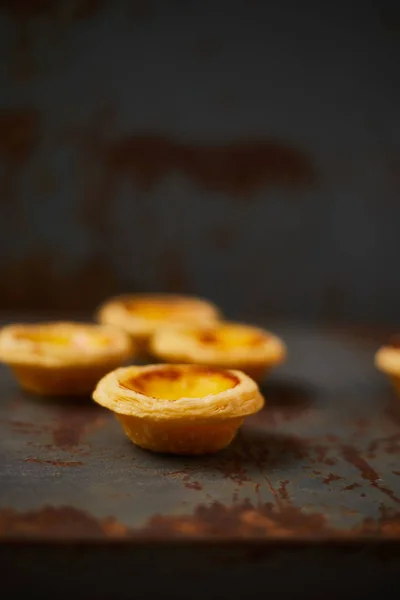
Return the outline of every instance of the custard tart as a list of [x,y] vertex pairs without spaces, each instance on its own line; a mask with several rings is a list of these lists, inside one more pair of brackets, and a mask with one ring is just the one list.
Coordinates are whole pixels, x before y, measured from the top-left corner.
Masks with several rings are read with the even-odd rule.
[[152,354],[163,362],[176,363],[193,363],[224,368],[241,370],[257,381],[261,380],[269,369],[285,360],[286,354],[286,349],[284,344],[280,339],[269,332],[258,327],[230,322],[221,322],[208,326],[193,326],[165,327],[160,329],[153,335],[150,346]]
[[386,374],[391,380],[395,389],[400,396],[400,335],[392,337],[388,343],[380,348],[376,354],[375,359],[375,364],[378,369]]
[[214,453],[229,445],[245,417],[258,411],[263,407],[264,401],[256,383],[242,372],[194,365],[175,365],[160,364],[141,367],[133,366],[118,369],[106,375],[98,384],[93,394],[94,400],[115,413],[129,439],[138,446],[155,452],[186,455]]
[[0,333],[0,360],[8,365],[12,370],[21,387],[34,393],[48,395],[79,395],[90,394],[101,377],[113,369],[120,366],[134,355],[133,344],[129,336],[121,330],[108,326],[68,322],[51,322],[34,324],[18,324],[5,326]]
[[208,301],[194,297],[166,294],[137,294],[115,297],[105,302],[98,311],[97,318],[101,323],[117,326],[128,332],[144,355],[148,352],[148,342],[152,334],[161,326],[168,324],[206,324],[216,322],[220,317],[220,313],[216,306]]

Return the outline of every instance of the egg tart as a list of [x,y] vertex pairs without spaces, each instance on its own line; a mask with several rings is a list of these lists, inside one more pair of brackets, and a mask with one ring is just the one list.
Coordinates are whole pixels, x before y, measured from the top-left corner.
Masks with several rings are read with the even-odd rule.
[[243,324],[228,322],[221,322],[208,326],[192,326],[166,327],[159,330],[153,335],[151,342],[151,351],[153,355],[163,362],[178,363],[194,363],[224,368],[241,370],[257,381],[261,380],[269,369],[285,360],[286,352],[285,345],[279,338],[260,328]]
[[148,353],[148,342],[152,334],[161,326],[168,324],[205,324],[212,323],[218,320],[220,316],[219,310],[209,301],[194,297],[166,294],[138,294],[115,297],[105,302],[98,311],[97,318],[102,323],[117,326],[128,332],[132,337],[144,355]]
[[101,377],[122,364],[133,355],[133,344],[129,336],[121,330],[107,326],[66,322],[51,322],[51,323],[7,325],[0,331],[0,360],[9,365],[22,388],[35,393],[48,395],[77,395],[90,394]]
[[229,445],[245,417],[258,411],[263,407],[264,401],[256,383],[242,372],[194,365],[175,365],[159,364],[141,367],[135,366],[118,369],[106,375],[98,384],[93,395],[95,401],[115,413],[129,439],[135,444],[143,448],[154,452],[189,455],[194,454],[206,454],[216,452]]
[[391,380],[395,389],[400,396],[400,335],[396,336],[392,337],[390,341],[379,349],[375,357],[375,364],[379,370],[385,373]]

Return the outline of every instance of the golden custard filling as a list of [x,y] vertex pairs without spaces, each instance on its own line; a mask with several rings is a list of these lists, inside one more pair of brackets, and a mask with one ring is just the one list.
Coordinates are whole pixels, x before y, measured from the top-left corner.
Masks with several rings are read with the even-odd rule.
[[166,326],[158,330],[153,334],[150,344],[150,352],[162,362],[177,363],[193,363],[230,369],[240,369],[258,381],[263,378],[268,369],[283,362],[286,356],[286,347],[282,340],[265,330],[254,326],[231,322],[220,322],[207,325],[193,326]]
[[136,366],[118,369],[106,375],[98,384],[93,394],[94,400],[115,413],[129,439],[138,446],[156,452],[179,454],[203,454],[215,452],[227,446],[234,438],[245,417],[258,411],[263,407],[264,401],[256,383],[242,372],[187,364],[174,365],[163,364],[140,367]]
[[61,331],[54,330],[46,326],[38,326],[38,329],[32,329],[20,332],[16,335],[16,339],[38,346],[48,347],[51,352],[51,347],[60,348],[74,348],[82,350],[89,349],[87,350],[105,347],[111,343],[109,336],[93,331],[88,332],[79,330]]
[[125,307],[129,313],[148,320],[161,321],[175,319],[189,315],[192,313],[193,308],[190,304],[177,300],[164,300],[155,298],[153,299],[149,298],[148,300],[129,300],[125,302]]
[[138,344],[145,355],[148,351],[148,342],[153,333],[165,325],[190,324],[199,324],[206,325],[216,322],[220,317],[219,311],[212,303],[200,298],[167,294],[137,294],[111,298],[100,307],[97,313],[97,318],[100,323],[117,326],[129,333]]
[[250,347],[258,346],[265,341],[265,336],[248,329],[248,328],[237,325],[220,325],[220,326],[202,330],[193,330],[190,334],[197,338],[200,344],[207,346],[213,346],[218,349],[224,351],[232,349],[234,347]]
[[96,383],[104,374],[121,365],[134,354],[134,347],[130,336],[121,330],[107,326],[85,323],[63,322],[27,324],[8,325],[0,331],[0,359],[11,367],[21,387],[35,393],[57,395],[84,395],[92,392]]
[[201,368],[182,371],[182,370],[171,366],[162,370],[157,370],[154,372],[143,373],[123,381],[124,386],[143,395],[159,399],[173,400],[177,400],[181,398],[202,398],[206,396],[218,394],[234,387],[238,384],[238,379],[232,374],[222,371],[215,371],[208,369]]

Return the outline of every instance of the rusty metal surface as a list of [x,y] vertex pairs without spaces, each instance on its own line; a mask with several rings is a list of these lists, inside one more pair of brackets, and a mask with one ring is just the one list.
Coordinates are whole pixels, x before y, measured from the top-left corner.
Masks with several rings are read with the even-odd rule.
[[1,0],[0,7],[0,268],[2,276],[0,308],[90,309],[108,294],[139,290],[203,293],[234,314],[253,311],[297,318],[399,320],[400,285],[386,261],[400,254],[399,219],[399,4],[393,0],[365,1],[361,12],[355,3],[310,3],[304,7],[294,0],[263,2],[239,0],[202,1],[60,0]]
[[236,441],[225,451],[213,457],[192,459],[153,455],[137,448],[128,441],[111,414],[87,400],[56,400],[31,397],[18,390],[9,372],[2,366],[0,372],[0,541],[46,541],[73,542],[118,541],[131,542],[183,540],[261,542],[323,541],[400,540],[400,404],[384,379],[373,367],[373,353],[386,334],[367,331],[349,331],[337,329],[307,329],[277,325],[276,329],[288,342],[290,361],[264,386],[267,408],[247,421]]

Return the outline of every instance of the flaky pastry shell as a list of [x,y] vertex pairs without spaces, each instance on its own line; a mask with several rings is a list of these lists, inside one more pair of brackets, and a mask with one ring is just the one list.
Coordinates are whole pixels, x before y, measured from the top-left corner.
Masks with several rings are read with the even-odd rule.
[[389,343],[381,347],[377,352],[375,356],[375,366],[389,377],[398,395],[400,395],[400,336],[394,336],[389,342]]
[[153,336],[150,342],[150,351],[155,357],[163,362],[178,363],[194,363],[231,369],[238,369],[244,372],[258,382],[263,379],[268,371],[273,367],[283,362],[286,357],[286,347],[282,340],[265,330],[254,326],[230,322],[221,322],[206,326],[184,326],[160,328]]
[[31,392],[46,395],[81,395],[90,394],[101,377],[108,372],[120,366],[134,355],[134,346],[129,336],[121,330],[108,326],[68,322],[51,322],[34,324],[17,324],[5,326],[0,332],[0,360],[8,365],[12,370],[21,387]]
[[173,365],[159,364],[140,367],[134,366],[118,369],[106,375],[98,384],[93,394],[94,400],[115,413],[127,435],[133,443],[145,449],[161,453],[184,454],[204,454],[216,452],[230,444],[245,417],[258,411],[263,407],[264,401],[256,383],[242,372],[205,367],[197,365]]
[[161,326],[168,324],[180,324],[191,323],[206,324],[216,322],[220,317],[220,313],[217,307],[209,301],[195,297],[167,294],[132,294],[112,298],[101,305],[97,312],[97,320],[101,323],[120,327],[131,335],[144,357],[148,352],[148,342],[153,333]]

